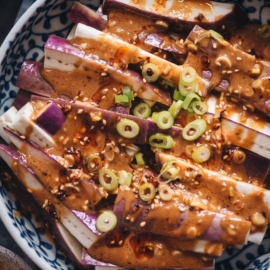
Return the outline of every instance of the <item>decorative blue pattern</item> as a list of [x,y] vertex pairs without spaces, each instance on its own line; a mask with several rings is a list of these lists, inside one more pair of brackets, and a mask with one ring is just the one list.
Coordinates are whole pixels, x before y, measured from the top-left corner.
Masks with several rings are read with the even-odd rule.
[[[67,20],[67,12],[75,1],[67,0],[37,0],[33,7],[24,15],[2,46],[1,50],[6,52],[4,57],[0,56],[2,60],[0,72],[0,94],[1,98],[0,111],[0,115],[10,107],[17,93],[16,81],[21,65],[25,59],[31,59],[36,60],[42,57],[44,44],[50,34],[55,34],[59,36],[66,36],[73,24]],[[38,219],[29,214],[23,216],[19,215],[22,205],[13,195],[6,191],[0,180],[0,204],[1,210],[5,215],[5,223],[13,226],[15,240],[25,245],[30,248],[29,255],[41,268],[46,270],[55,269],[71,270],[74,269],[69,263],[64,256],[55,246],[51,239],[44,233],[44,229]],[[222,257],[216,260],[216,270],[243,269],[253,270],[258,269],[270,269],[270,255],[258,257],[270,251],[270,229],[268,229],[265,239],[261,245],[249,244],[239,251],[225,251]],[[237,2],[246,10],[249,16],[252,21],[266,23],[270,24],[270,0],[234,0],[230,1],[224,0],[219,0],[222,2]],[[81,0],[80,2],[87,5],[92,8],[97,8],[100,4],[102,0]],[[249,263],[254,260],[252,265]]]
[[51,267],[50,269],[64,270],[73,270],[74,268],[66,257],[56,246],[52,239],[45,230],[44,225],[41,218],[33,215],[31,213],[27,213],[23,216],[20,214],[22,207],[21,203],[10,193],[5,189],[0,181],[0,196],[3,201],[3,208],[1,208],[1,211],[5,211],[10,219],[10,225],[11,223],[16,231],[17,229],[22,240],[26,242],[28,247],[34,250],[35,254],[40,258],[41,262],[44,261],[47,265]]

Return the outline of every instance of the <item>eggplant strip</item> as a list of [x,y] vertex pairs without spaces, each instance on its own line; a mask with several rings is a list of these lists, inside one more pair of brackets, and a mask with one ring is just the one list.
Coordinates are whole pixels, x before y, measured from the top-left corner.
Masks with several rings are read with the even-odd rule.
[[38,203],[49,210],[52,216],[60,221],[65,227],[84,247],[89,248],[98,237],[92,232],[74,215],[70,209],[66,207],[63,203],[54,196],[44,187],[31,168],[29,168],[23,159],[20,153],[16,151],[8,146],[4,145],[0,145],[0,155],[3,159],[13,171],[27,190],[31,192],[32,195]]
[[[139,233],[135,231],[128,232],[124,230],[116,230],[106,234],[97,241],[87,251],[91,257],[104,262],[109,262],[116,265],[129,268],[131,265],[139,268],[150,269],[148,268],[166,269],[170,268],[179,269],[185,269],[187,263],[191,269],[213,269],[213,257],[202,254],[198,254],[191,252],[181,250],[179,241],[169,240],[163,236],[161,236],[149,233]],[[170,244],[174,244],[171,247]]]
[[82,23],[86,25],[90,26],[102,31],[106,26],[107,22],[105,19],[100,16],[97,12],[92,10],[86,6],[78,2],[75,2],[72,7],[70,11],[68,13],[68,19],[69,19],[75,23]]
[[[33,170],[43,185],[56,197],[60,198],[65,205],[70,208],[75,210],[88,212],[93,210],[96,204],[103,198],[107,196],[106,192],[99,189],[95,184],[90,182],[88,177],[82,173],[78,175],[76,174],[76,170],[68,170],[53,158],[48,155],[40,149],[31,144],[10,131],[6,130],[12,143],[20,150],[23,150],[24,156],[28,166]],[[87,206],[85,203],[87,201]]]
[[[196,25],[188,36],[186,42],[193,42],[203,54],[198,55],[202,57],[205,53],[210,60],[208,67],[202,67],[197,64],[193,66],[199,74],[208,70],[211,73],[209,81],[210,80],[211,89],[209,91],[214,88],[225,93],[226,95],[236,99],[237,101],[241,101],[245,104],[249,104],[269,117],[270,112],[269,99],[270,101],[269,87],[270,67],[270,63],[266,61],[260,61],[253,56],[235,47],[221,37],[214,34]],[[190,54],[185,63],[188,63],[192,65],[194,56]]]
[[[227,175],[211,170],[204,168],[201,166],[193,164],[181,158],[176,158],[165,153],[157,152],[156,157],[157,163],[162,165],[170,160],[175,159],[175,165],[179,170],[179,178],[182,185],[190,192],[198,195],[199,190],[203,195],[202,198],[207,200],[218,207],[220,210],[225,208],[242,218],[253,220],[253,229],[250,234],[252,239],[255,239],[255,243],[259,243],[261,242],[268,223],[270,219],[270,194],[269,190],[244,182],[237,181]],[[262,221],[258,224],[254,218],[259,215],[262,216]],[[253,238],[252,234],[258,236]],[[215,192],[219,189],[219,193]]]
[[190,31],[196,24],[209,29],[214,29],[220,32],[226,31],[244,25],[247,20],[247,14],[238,5],[222,3],[211,1],[197,3],[196,1],[166,1],[166,3],[152,0],[147,0],[142,2],[129,0],[105,0],[103,4],[103,9],[106,14],[111,8],[123,9],[137,13],[142,16],[150,17],[156,20],[164,21],[169,24],[171,28],[178,30]]
[[[240,217],[229,214],[223,214],[202,209],[198,210],[194,207],[195,199],[197,199],[196,205],[199,205],[199,198],[193,198],[190,206],[183,203],[189,199],[189,194],[180,190],[174,193],[172,200],[166,202],[156,199],[150,204],[144,202],[135,195],[131,188],[123,187],[119,188],[114,208],[114,212],[123,226],[134,230],[145,231],[177,238],[182,239],[200,239],[234,245],[241,244],[246,244],[251,227],[251,223]],[[189,210],[189,207],[193,207],[193,210]],[[192,220],[193,226],[190,226]]]
[[71,71],[75,69],[81,69],[85,71],[88,69],[90,69],[96,72],[104,73],[109,75],[115,80],[119,82],[132,87],[137,96],[142,98],[162,103],[166,105],[170,105],[172,101],[170,95],[158,87],[152,84],[144,82],[142,78],[139,74],[134,71],[126,69],[125,71],[110,65],[106,62],[97,58],[95,55],[88,54],[78,48],[74,46],[68,41],[64,39],[55,36],[51,36],[47,41],[45,45],[45,54],[44,69],[57,69],[65,71]]
[[[74,37],[71,42],[79,46],[86,52],[94,50],[97,55],[103,60],[111,63],[115,66],[125,70],[128,64],[135,64],[145,62],[149,62],[155,64],[159,68],[160,72],[160,77],[171,82],[175,85],[178,85],[181,72],[184,68],[168,61],[143,50],[132,44],[125,42],[118,38],[114,36],[97,30],[91,27],[86,26],[82,24],[78,24],[75,30]],[[199,95],[204,95],[209,86],[207,81],[198,76],[196,78],[197,83],[197,87],[196,91],[201,94]]]

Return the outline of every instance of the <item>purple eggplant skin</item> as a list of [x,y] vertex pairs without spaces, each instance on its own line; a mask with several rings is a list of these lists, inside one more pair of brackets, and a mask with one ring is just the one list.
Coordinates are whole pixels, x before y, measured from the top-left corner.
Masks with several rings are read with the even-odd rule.
[[86,6],[78,2],[75,2],[71,9],[68,13],[68,19],[69,19],[75,23],[82,23],[88,26],[90,26],[96,29],[101,31],[104,30],[107,24],[107,21],[103,18],[96,12],[92,10]]
[[22,108],[25,104],[29,102],[32,94],[31,92],[21,89],[19,89],[19,90],[14,101],[13,106],[18,110]]
[[[187,20],[183,20],[173,15],[179,13],[173,11],[173,9],[168,12],[171,15],[165,15],[160,12],[155,12],[154,9],[148,9],[135,4],[130,4],[133,2],[130,0],[124,0],[126,1],[118,0],[105,0],[103,3],[103,12],[106,14],[112,8],[124,9],[139,14],[139,15],[149,17],[155,20],[161,20],[169,23],[171,29],[184,31],[189,32],[196,24],[206,29],[211,29],[221,33],[226,33],[232,31],[232,29],[238,28],[244,25],[248,21],[248,17],[246,12],[239,5],[235,4],[230,13],[228,13],[224,16],[222,18],[218,17],[215,21],[211,21],[203,20],[203,14],[198,14],[198,17],[192,18],[188,18]],[[149,3],[154,1],[150,0],[146,0],[145,6]],[[202,18],[199,16],[202,15]]]
[[65,116],[62,110],[54,103],[50,103],[44,111],[37,117],[35,121],[38,126],[39,126],[47,132],[52,135],[56,134],[57,132],[65,122]]
[[44,96],[49,97],[54,93],[54,90],[50,84],[46,82],[46,80],[41,76],[40,71],[43,65],[41,62],[37,62],[30,60],[26,60],[22,65],[21,69],[16,82],[16,86],[20,88],[36,94]]

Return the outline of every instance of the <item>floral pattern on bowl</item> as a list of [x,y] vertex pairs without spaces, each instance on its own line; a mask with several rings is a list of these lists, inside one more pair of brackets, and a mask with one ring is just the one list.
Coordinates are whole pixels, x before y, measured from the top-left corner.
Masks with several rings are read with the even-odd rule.
[[[63,37],[67,35],[73,25],[67,18],[67,12],[75,1],[67,0],[37,0],[26,12],[13,28],[2,45],[0,52],[0,92],[1,96],[0,115],[8,109],[12,104],[17,93],[16,80],[24,59],[29,59],[36,60],[43,56],[43,46],[49,35],[54,34]],[[35,217],[29,213],[23,216],[20,214],[23,204],[12,194],[6,190],[0,180],[0,198],[1,218],[15,240],[25,252],[40,268],[48,270],[56,269],[70,270],[74,269],[67,258],[57,249],[52,239],[48,235],[44,234],[44,228],[39,217]],[[254,270],[257,269],[268,269],[270,265],[270,261],[268,252],[270,252],[270,227],[262,244],[260,245],[249,244],[239,251],[233,250],[229,250],[225,251],[221,258],[216,259],[215,270],[242,269]],[[249,16],[252,21],[266,23],[270,24],[270,0],[249,0],[231,1],[221,0],[221,2],[237,2],[248,12]],[[101,0],[81,0],[80,2],[87,5],[92,8],[96,8],[101,4]]]

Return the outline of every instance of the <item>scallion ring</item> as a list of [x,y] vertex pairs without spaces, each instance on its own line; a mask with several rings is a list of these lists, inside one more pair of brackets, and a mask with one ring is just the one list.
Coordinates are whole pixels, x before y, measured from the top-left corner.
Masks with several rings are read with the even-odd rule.
[[126,105],[130,106],[132,101],[134,98],[133,90],[128,86],[124,86],[122,90],[123,94],[124,95],[128,97],[128,104]]
[[195,101],[201,101],[201,98],[195,93],[189,93],[186,97],[184,101],[183,100],[182,108],[186,110],[190,107],[191,103]]
[[166,183],[172,181],[177,180],[175,179],[179,178],[179,170],[174,164],[176,160],[174,159],[170,159],[168,162],[164,163],[160,171],[160,174],[158,176],[158,180],[161,177],[166,180]]
[[177,118],[178,115],[181,109],[183,101],[181,100],[176,100],[178,101],[173,101],[173,102],[169,109],[168,110],[171,114],[174,119]]
[[189,66],[185,66],[182,71],[180,75],[180,83],[184,85],[189,85],[193,83],[196,79],[197,73],[195,69],[193,67]]
[[140,102],[142,103],[137,104],[134,109],[133,112],[134,115],[141,118],[146,119],[151,115],[151,107],[146,103]]
[[115,95],[115,102],[118,103],[119,103],[125,106],[129,103],[129,99],[128,96],[124,95]]
[[171,128],[174,123],[174,119],[172,115],[169,111],[162,111],[158,113],[156,121],[157,126],[161,129],[167,129]]
[[130,173],[124,170],[120,170],[118,174],[119,180],[120,181],[118,181],[120,185],[124,185],[129,186],[131,185],[131,182],[133,177],[132,173]]
[[212,37],[217,40],[221,42],[224,40],[223,36],[221,35],[217,32],[213,30],[209,30],[209,32],[211,36]]
[[174,146],[174,142],[173,138],[169,135],[165,135],[161,133],[158,133],[151,135],[149,139],[149,144],[154,147],[159,148],[166,149],[170,149]]
[[134,121],[129,119],[122,119],[117,123],[116,128],[117,132],[122,136],[129,139],[136,137],[139,133],[140,129],[138,124]]
[[88,158],[87,159],[87,165],[86,163],[87,168],[90,172],[94,172],[100,169],[102,165],[102,161],[99,155],[94,154],[90,154]]
[[112,211],[105,211],[99,215],[96,221],[96,227],[99,232],[106,232],[110,231],[114,229],[117,223],[117,219],[115,215]]
[[139,188],[139,196],[143,201],[147,201],[147,202],[152,200],[155,196],[156,194],[156,190],[153,184],[151,183],[146,183],[142,184]]
[[99,171],[99,182],[104,189],[108,191],[110,191],[115,190],[118,186],[118,179],[115,173],[111,170],[107,168],[101,168]]
[[159,192],[159,197],[160,195],[161,200],[165,201],[169,201],[171,200],[173,196],[173,192],[171,188],[170,189],[169,185],[165,184],[160,184],[158,188]]
[[191,156],[194,162],[201,163],[205,162],[209,159],[211,155],[211,151],[208,145],[202,145],[195,148],[194,151]]
[[192,141],[197,139],[206,131],[207,125],[206,121],[203,119],[196,119],[185,126],[182,132],[182,135],[185,140]]
[[192,93],[196,91],[197,83],[195,80],[194,82],[188,85],[185,85],[181,83],[179,83],[179,91],[182,96],[186,96],[190,93]]
[[135,159],[138,165],[145,165],[145,162],[143,158],[143,153],[140,152],[135,154]]
[[178,92],[177,88],[175,91],[174,89],[173,98],[175,100],[184,100],[185,96],[183,96],[180,92],[179,90]]
[[262,26],[259,30],[258,34],[261,39],[270,39],[270,25],[266,24]]
[[208,109],[207,104],[201,101],[196,101],[192,102],[191,106],[194,112],[199,115],[202,115],[206,113]]
[[158,67],[155,64],[151,63],[147,63],[143,65],[142,71],[142,75],[144,79],[148,82],[154,82],[158,79],[160,75],[160,71]]

